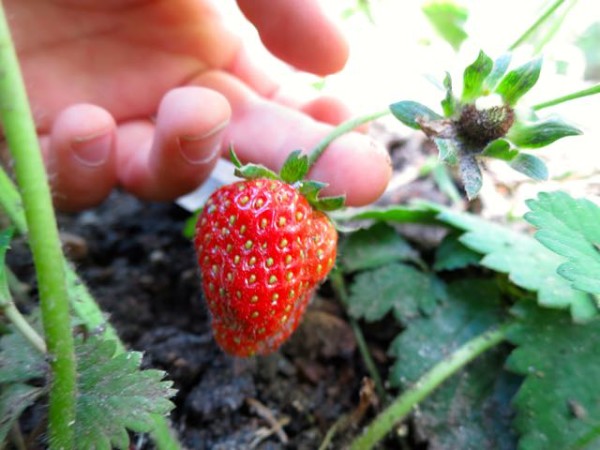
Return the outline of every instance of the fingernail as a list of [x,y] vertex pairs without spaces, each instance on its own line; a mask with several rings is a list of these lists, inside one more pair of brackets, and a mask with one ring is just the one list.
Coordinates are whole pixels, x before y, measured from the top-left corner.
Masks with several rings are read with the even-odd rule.
[[191,164],[198,165],[208,162],[216,157],[220,153],[221,147],[221,141],[222,137],[220,132],[229,122],[224,122],[205,134],[197,136],[183,136],[179,138],[179,146],[182,157]]
[[82,164],[86,166],[93,167],[103,164],[107,159],[110,153],[113,139],[112,133],[103,132],[87,136],[77,137],[71,141],[71,148],[76,159]]

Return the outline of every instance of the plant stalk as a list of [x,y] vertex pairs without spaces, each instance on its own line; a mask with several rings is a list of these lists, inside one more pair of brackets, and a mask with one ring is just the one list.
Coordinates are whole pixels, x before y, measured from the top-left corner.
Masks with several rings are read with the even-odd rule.
[[481,354],[504,341],[513,323],[509,322],[500,327],[488,331],[474,338],[438,363],[421,377],[416,383],[401,394],[398,398],[376,417],[372,423],[367,427],[361,435],[354,440],[351,446],[351,450],[365,450],[373,448],[395,425],[404,420],[414,407],[429,395],[445,381]]
[[[63,263],[67,277],[67,287],[72,308],[78,318],[82,320],[89,330],[103,329],[103,339],[115,340],[116,345],[116,354],[127,351],[114,328],[107,320],[87,288],[63,255]],[[4,171],[0,167],[0,179],[4,178],[7,182],[0,191],[0,207],[6,209],[11,208],[15,215],[11,217],[17,230],[21,234],[27,234],[27,227],[23,209],[15,206],[21,204],[21,198],[16,188]],[[154,416],[155,427],[151,433],[154,443],[159,450],[172,450],[182,448],[170,427],[167,419],[161,416]],[[17,226],[20,222],[21,226]]]
[[544,22],[548,20],[553,13],[563,4],[565,0],[556,0],[538,19],[538,20],[527,29],[509,48],[510,51],[514,51],[514,50],[525,42],[533,35]]
[[52,378],[49,396],[49,440],[51,448],[70,449],[74,447],[73,428],[75,421],[76,383],[76,364],[73,338],[70,325],[69,305],[61,246],[49,187],[47,182],[36,131],[18,61],[3,8],[0,3],[0,65],[2,72],[0,79],[0,113],[6,139],[14,161],[16,178],[21,190],[23,205],[29,231],[29,239],[37,274],[43,323],[52,372]]
[[534,105],[532,108],[534,111],[538,111],[542,109],[560,104],[569,101],[600,93],[600,84],[598,84],[588,88],[565,95],[551,100]]
[[309,167],[312,167],[314,164],[326,149],[334,140],[343,135],[366,123],[370,122],[386,115],[391,114],[391,110],[387,109],[386,110],[377,112],[354,118],[342,123],[334,128],[325,138],[318,143],[308,156]]

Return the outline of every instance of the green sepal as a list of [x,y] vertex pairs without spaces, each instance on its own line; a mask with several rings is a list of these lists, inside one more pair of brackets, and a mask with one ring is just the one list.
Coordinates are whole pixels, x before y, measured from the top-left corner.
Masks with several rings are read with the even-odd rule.
[[472,102],[483,94],[485,80],[492,71],[494,64],[491,58],[482,51],[480,51],[476,60],[465,69],[463,76],[463,83],[462,102],[467,103]]
[[539,158],[533,155],[525,153],[520,153],[508,163],[513,169],[537,181],[543,181],[548,179],[548,170],[545,163]]
[[234,174],[237,176],[248,180],[262,178],[281,180],[280,176],[271,170],[262,165],[254,164],[242,164],[234,150],[233,146],[230,144],[229,151],[230,160],[235,167]]
[[449,72],[446,72],[445,77],[443,81],[443,85],[446,91],[446,96],[441,102],[441,104],[445,117],[452,117],[457,109],[457,101],[453,94],[453,89],[451,76]]
[[544,120],[530,123],[516,122],[509,131],[506,137],[518,147],[529,148],[538,148],[546,146],[563,137],[578,135],[582,134],[581,130],[565,122],[558,117],[551,117]]
[[309,171],[309,165],[308,156],[302,154],[301,150],[296,150],[289,154],[280,171],[280,178],[286,182],[292,184],[303,179]]
[[506,139],[500,138],[489,143],[484,149],[481,155],[488,157],[502,160],[507,161],[511,161],[517,157],[519,153],[518,149],[513,148],[510,143]]
[[264,166],[255,164],[248,164],[241,167],[235,169],[234,174],[239,177],[249,180],[262,178],[266,178],[270,179],[279,180],[280,178],[277,174]]
[[439,160],[447,164],[451,165],[455,165],[458,160],[457,158],[460,151],[456,141],[453,139],[433,138],[434,143],[438,149],[439,155]]
[[316,202],[312,205],[317,209],[321,211],[332,211],[337,210],[343,207],[346,199],[345,195],[338,196],[334,196],[318,198]]
[[512,58],[512,53],[506,53],[498,57],[494,62],[493,69],[486,79],[484,83],[485,93],[493,92],[501,78],[503,77],[507,70]]
[[536,58],[509,72],[504,76],[495,90],[497,94],[501,95],[506,104],[513,107],[519,99],[535,85],[541,72],[542,62],[542,58]]
[[314,208],[323,211],[332,211],[340,208],[344,206],[345,196],[323,197],[324,198],[319,197],[320,191],[328,185],[322,182],[311,180],[304,180],[299,185],[298,190]]
[[440,120],[444,118],[423,104],[413,101],[401,101],[390,105],[390,109],[393,115],[404,124],[414,129],[422,129],[419,121],[423,120],[430,121]]

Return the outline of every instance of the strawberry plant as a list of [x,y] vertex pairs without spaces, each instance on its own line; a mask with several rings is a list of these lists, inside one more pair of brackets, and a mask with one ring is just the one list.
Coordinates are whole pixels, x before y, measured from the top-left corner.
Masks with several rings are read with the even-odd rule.
[[[168,399],[174,394],[170,382],[162,380],[166,373],[156,370],[140,370],[141,353],[126,351],[96,304],[63,255],[50,194],[43,165],[37,136],[3,8],[0,5],[0,39],[3,43],[0,56],[3,73],[0,81],[1,119],[5,136],[13,159],[18,189],[4,170],[0,170],[0,202],[13,227],[0,231],[0,310],[9,323],[0,338],[0,411],[2,415],[0,442],[10,433],[17,432],[19,415],[37,400],[45,398],[48,406],[48,432],[44,443],[50,448],[60,449],[75,448],[128,448],[130,441],[128,431],[152,432],[159,448],[179,448],[164,416],[174,407]],[[27,237],[35,265],[39,294],[40,310],[25,317],[16,306],[13,297],[17,280],[10,274],[4,260],[14,231]],[[74,331],[78,328],[84,330],[84,338],[76,337]]]
[[[242,165],[232,149],[230,157],[240,180],[217,189],[194,219],[193,236],[204,296],[211,318],[212,336],[224,352],[240,358],[276,354],[298,328],[314,294],[329,277],[325,293],[336,296],[355,343],[366,375],[357,409],[340,417],[324,435],[321,448],[367,449],[387,444],[394,448],[469,449],[595,449],[600,441],[600,400],[595,383],[600,375],[597,352],[600,333],[600,206],[562,191],[544,192],[527,201],[528,211],[519,229],[480,218],[454,188],[455,174],[469,201],[480,194],[487,160],[497,160],[539,182],[552,177],[537,151],[561,139],[580,135],[582,130],[559,117],[543,114],[547,108],[600,92],[598,85],[534,105],[526,101],[545,70],[539,51],[563,17],[555,15],[566,1],[553,2],[526,32],[501,55],[491,57],[482,50],[460,75],[444,74],[440,107],[420,104],[417,97],[392,103],[387,110],[343,123],[309,153],[293,151],[278,173],[257,164]],[[60,248],[56,223],[29,108],[12,46],[0,48],[4,76],[0,80],[2,124],[14,163],[16,186],[5,171],[0,171],[0,204],[11,226],[0,229],[0,309],[3,318],[0,345],[0,443],[19,433],[19,423],[30,407],[48,408],[45,443],[49,448],[132,448],[131,433],[150,433],[157,449],[181,448],[164,415],[173,409],[174,388],[163,370],[141,369],[142,353],[127,350]],[[411,203],[343,209],[343,197],[320,197],[321,183],[306,179],[309,170],[332,140],[364,123],[389,114],[431,141],[439,155],[431,175],[454,202],[453,207],[418,199]],[[34,257],[40,305],[24,315],[18,301],[18,281],[4,261],[15,235],[25,240]],[[447,0],[425,2],[423,13],[451,47],[458,50],[467,39],[468,9]],[[406,224],[443,233],[443,238],[429,249],[405,231]],[[279,421],[257,399],[250,401],[283,442],[285,421]],[[515,49],[530,41],[537,52],[527,61],[515,64]],[[347,14],[361,12],[374,22],[371,2],[359,0]],[[0,38],[11,43],[3,15],[0,19]],[[302,374],[315,380],[320,374],[308,368]],[[304,410],[304,420],[323,420]],[[213,386],[214,379],[199,386]]]

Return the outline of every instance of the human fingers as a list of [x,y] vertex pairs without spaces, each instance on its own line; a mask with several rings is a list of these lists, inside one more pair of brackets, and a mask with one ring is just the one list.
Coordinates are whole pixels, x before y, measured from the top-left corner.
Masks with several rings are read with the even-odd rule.
[[[241,160],[261,163],[275,170],[279,169],[290,152],[297,149],[310,150],[332,130],[331,126],[316,121],[300,112],[266,100],[256,94],[237,79],[224,72],[214,71],[204,73],[191,82],[222,92],[232,106],[233,114],[231,122],[225,131],[223,144],[233,144]],[[371,203],[381,195],[388,183],[391,173],[390,159],[387,152],[382,146],[365,135],[353,132],[345,135],[335,140],[316,163],[311,172],[311,178],[330,184],[323,192],[328,195],[346,195],[348,205],[356,206]]]
[[183,87],[169,91],[162,100],[159,106],[155,124],[145,121],[131,122],[120,127],[119,132],[118,163],[117,171],[120,184],[128,191],[143,199],[158,201],[171,200],[196,188],[210,173],[220,155],[222,136],[231,116],[231,110],[227,101],[221,94],[205,88],[197,87]]
[[53,124],[49,135],[41,138],[41,142],[54,201],[57,208],[66,211],[75,211],[96,205],[106,198],[116,183],[116,157],[115,153],[116,137],[115,131],[116,127],[114,120],[108,112],[97,106],[89,104],[76,104],[60,112]]
[[348,57],[348,45],[340,31],[322,11],[317,0],[289,0],[283,1],[261,0],[237,0],[238,6],[243,13],[256,27],[263,43],[274,55],[301,70],[321,75],[333,73],[342,69]]

